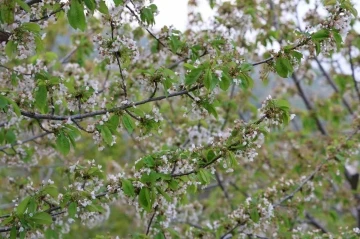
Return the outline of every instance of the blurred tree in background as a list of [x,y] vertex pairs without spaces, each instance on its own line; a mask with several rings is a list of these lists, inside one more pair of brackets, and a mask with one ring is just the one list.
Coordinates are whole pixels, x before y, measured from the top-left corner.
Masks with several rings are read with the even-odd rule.
[[[208,1],[214,12],[211,20],[203,20],[197,0],[190,0],[188,4],[188,28],[182,32],[171,26],[165,26],[159,31],[153,29],[158,11],[157,2],[137,0],[2,0],[0,7],[0,175],[0,237],[5,238],[321,238],[358,238],[360,234],[359,149],[360,55],[359,18],[351,0],[266,0]],[[308,11],[300,14],[299,7]],[[177,9],[166,9],[175,13]]]

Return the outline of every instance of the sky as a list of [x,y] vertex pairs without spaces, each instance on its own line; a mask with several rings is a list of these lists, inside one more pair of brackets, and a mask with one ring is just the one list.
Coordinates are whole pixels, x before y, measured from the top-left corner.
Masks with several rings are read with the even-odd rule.
[[[188,0],[154,0],[154,3],[158,6],[159,14],[155,17],[156,23],[153,28],[159,30],[165,25],[169,26],[172,25],[177,29],[182,31],[186,29],[187,21],[187,15],[188,11],[187,6]],[[209,19],[213,14],[213,10],[210,8],[208,0],[197,0],[199,4],[199,8],[202,15],[203,19]],[[334,56],[341,63],[344,73],[350,74],[351,70],[350,66],[344,58],[340,56]],[[300,18],[307,12],[309,6],[305,4],[304,5],[300,4],[297,9],[299,14]],[[355,6],[360,16],[360,0],[353,0]],[[356,31],[360,34],[360,23],[354,26]],[[360,67],[355,69],[356,74],[360,74]],[[319,0],[310,0],[310,4],[313,4]],[[278,46],[271,46],[274,50],[278,50]],[[360,82],[360,76],[356,80]],[[301,24],[303,28],[306,25]],[[265,51],[267,49],[261,49]],[[324,67],[327,68],[327,66]]]
[[[170,26],[168,25],[173,25],[176,29],[181,30],[185,30],[187,22],[187,6],[188,0],[154,0],[154,2],[157,6],[159,10],[159,15],[155,17],[156,22],[155,29],[161,29],[165,25]],[[209,5],[208,0],[198,0],[199,4],[199,10],[200,8],[203,15],[203,19],[207,19],[212,16],[213,12]],[[298,10],[299,14],[302,15],[307,11],[307,5],[299,5]],[[360,0],[353,0],[355,7],[360,14]],[[358,31],[360,34],[360,26],[357,26]],[[310,0],[310,2],[315,2],[315,0]]]

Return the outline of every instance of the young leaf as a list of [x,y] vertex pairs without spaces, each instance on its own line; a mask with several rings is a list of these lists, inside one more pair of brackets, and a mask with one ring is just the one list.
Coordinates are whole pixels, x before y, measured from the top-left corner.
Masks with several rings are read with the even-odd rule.
[[28,31],[36,33],[39,33],[41,29],[39,25],[36,23],[30,22],[26,22],[22,24],[22,28]]
[[343,41],[341,36],[338,32],[334,31],[332,33],[334,39],[336,43],[337,49],[339,50],[341,48]]
[[294,50],[290,52],[291,55],[299,61],[303,58],[303,54],[297,51],[294,51]]
[[203,102],[205,103],[202,103],[203,107],[207,110],[209,114],[211,114],[216,118],[218,118],[218,115],[214,106],[211,104],[207,102]]
[[231,79],[229,75],[225,72],[223,72],[222,75],[221,80],[219,82],[219,86],[222,90],[226,91],[229,87],[231,83]]
[[122,116],[122,122],[124,126],[129,133],[130,134],[132,133],[134,129],[134,125],[130,116],[126,114],[125,114],[123,115]]
[[32,197],[28,196],[24,198],[19,204],[16,209],[16,213],[19,215],[23,215],[26,210],[27,207],[31,198]]
[[185,76],[185,85],[190,85],[196,83],[199,78],[202,74],[203,73],[203,69],[201,68],[196,68],[192,69],[190,73]]
[[287,78],[289,74],[289,72],[288,65],[290,64],[287,59],[283,57],[278,57],[275,64],[275,69],[278,75],[284,78]]
[[35,105],[39,110],[43,112],[46,109],[47,105],[47,87],[44,85],[40,85],[37,90],[35,96]]
[[115,114],[106,122],[106,124],[107,126],[114,135],[116,132],[116,130],[119,125],[119,116]]
[[5,51],[6,55],[10,58],[12,58],[17,49],[17,45],[14,41],[10,40],[11,41],[8,41],[5,47]]
[[0,96],[0,109],[6,109],[4,108],[8,105],[8,101],[6,97],[1,95]]
[[112,134],[108,127],[104,125],[103,126],[101,130],[101,135],[105,142],[109,145],[111,145],[113,140]]
[[10,239],[16,239],[17,233],[16,225],[15,227],[14,225],[11,229],[10,234]]
[[257,208],[253,207],[255,208],[252,208],[250,213],[250,217],[252,220],[253,221],[256,223],[260,220],[260,216],[258,212]]
[[56,186],[54,185],[48,185],[44,187],[43,190],[42,190],[45,195],[48,194],[54,198],[57,198],[58,194],[58,190]]
[[107,15],[109,14],[109,11],[107,6],[104,0],[101,0],[99,4],[99,9],[98,7],[99,12],[100,12]]
[[49,225],[53,222],[52,219],[51,215],[47,214],[49,213],[44,212],[40,212],[36,214],[30,219],[37,224],[44,225]]
[[77,203],[75,202],[71,202],[69,205],[68,209],[69,217],[71,218],[75,218],[75,216],[77,212]]
[[75,29],[79,29],[83,31],[86,29],[86,19],[84,13],[84,7],[82,3],[78,0],[72,0],[70,6],[70,8],[67,13],[68,20],[70,25]]
[[134,187],[130,180],[124,179],[120,182],[122,182],[122,189],[125,195],[132,197],[136,196],[135,195],[135,192]]
[[69,153],[70,149],[70,144],[69,140],[62,131],[57,135],[56,144],[58,149],[63,155],[67,155]]
[[213,90],[218,82],[218,78],[217,77],[213,77],[212,72],[209,68],[206,72],[204,80],[204,83],[205,87],[211,91]]
[[116,7],[120,5],[123,5],[124,1],[123,3],[123,0],[114,0],[114,3]]
[[8,143],[12,144],[16,142],[16,136],[13,130],[11,129],[7,130],[7,131],[5,135],[5,138],[7,142]]
[[21,0],[16,0],[16,3],[23,9],[27,12],[30,12],[31,10],[29,6],[25,1]]
[[250,63],[244,62],[246,63],[241,64],[240,68],[241,70],[242,71],[246,71],[244,72],[250,71],[254,68],[252,64]]
[[84,0],[85,5],[89,10],[93,12],[96,8],[96,4],[95,0]]
[[316,32],[311,35],[312,40],[316,41],[320,41],[319,42],[324,40],[330,37],[330,33],[329,30],[325,29],[322,29]]
[[148,188],[144,187],[140,190],[139,197],[139,203],[145,210],[149,212],[151,210],[151,206],[153,205],[151,205],[150,194],[150,190]]
[[14,21],[15,5],[16,1],[12,0],[4,0],[6,1],[2,1],[0,10],[1,12],[1,16],[3,20],[4,21],[9,24],[12,24]]

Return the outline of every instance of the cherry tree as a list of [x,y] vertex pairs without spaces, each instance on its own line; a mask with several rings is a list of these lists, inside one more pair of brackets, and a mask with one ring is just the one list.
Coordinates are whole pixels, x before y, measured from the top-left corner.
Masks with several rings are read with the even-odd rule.
[[[203,19],[198,1],[188,1],[188,28],[182,32],[172,26],[164,26],[158,31],[153,28],[159,10],[155,1],[129,0],[1,0],[0,11],[0,153],[1,157],[0,232],[3,238],[289,238],[358,238],[360,234],[359,153],[359,105],[360,33],[355,29],[359,21],[356,9],[350,0],[294,1],[279,0],[207,1],[214,13],[210,20]],[[301,14],[299,7],[308,11]]]

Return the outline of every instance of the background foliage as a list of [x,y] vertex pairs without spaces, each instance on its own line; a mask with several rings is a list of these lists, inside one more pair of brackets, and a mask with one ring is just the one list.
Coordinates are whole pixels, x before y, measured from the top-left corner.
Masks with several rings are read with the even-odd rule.
[[[0,11],[0,141],[1,169],[0,186],[1,236],[5,238],[273,238],[358,238],[360,233],[359,166],[359,92],[360,42],[357,11],[350,0],[295,1],[275,0],[208,1],[215,14],[210,22],[203,20],[196,0],[189,0],[188,27],[183,33],[171,26],[165,26],[158,32],[152,29],[158,13],[156,2],[138,0],[61,0],[2,0]],[[299,15],[299,6],[308,9],[307,14]]]

